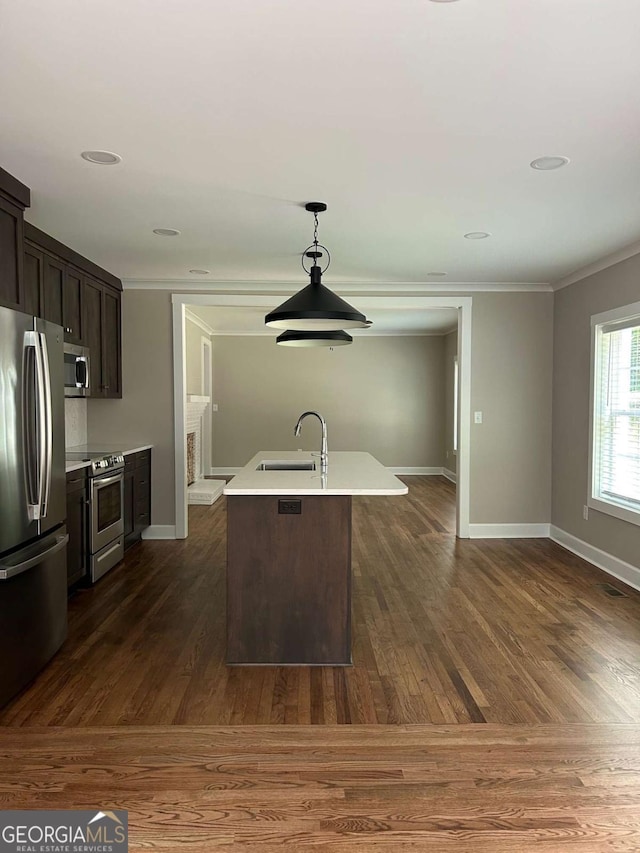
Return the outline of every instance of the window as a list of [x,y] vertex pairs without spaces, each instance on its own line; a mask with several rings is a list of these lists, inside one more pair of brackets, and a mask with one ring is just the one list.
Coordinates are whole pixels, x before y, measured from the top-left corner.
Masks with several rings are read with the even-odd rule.
[[592,390],[593,398],[591,430],[592,442],[590,507],[640,525],[640,303],[592,317],[593,338]]

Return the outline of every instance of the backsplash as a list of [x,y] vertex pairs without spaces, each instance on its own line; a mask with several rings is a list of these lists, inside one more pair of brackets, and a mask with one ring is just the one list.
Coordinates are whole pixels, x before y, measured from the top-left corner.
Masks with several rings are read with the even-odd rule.
[[65,445],[67,448],[87,443],[87,400],[80,398],[65,398]]

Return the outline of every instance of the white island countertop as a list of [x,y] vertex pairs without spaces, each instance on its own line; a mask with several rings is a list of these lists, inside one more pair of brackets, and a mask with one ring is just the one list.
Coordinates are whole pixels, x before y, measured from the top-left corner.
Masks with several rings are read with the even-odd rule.
[[[325,474],[321,475],[319,455],[308,452],[271,450],[258,452],[226,486],[223,491],[225,495],[391,495],[408,494],[408,487],[389,471],[368,452],[330,451],[328,455],[328,467]],[[264,460],[291,461],[297,462],[312,461],[317,465],[317,470],[256,470]]]

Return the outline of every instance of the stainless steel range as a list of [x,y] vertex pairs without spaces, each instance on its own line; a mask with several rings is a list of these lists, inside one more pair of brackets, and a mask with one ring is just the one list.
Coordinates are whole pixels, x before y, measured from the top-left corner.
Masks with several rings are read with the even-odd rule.
[[93,583],[100,578],[110,569],[123,559],[124,553],[124,456],[119,454],[109,455],[79,452],[73,453],[67,452],[67,460],[90,461],[88,472],[89,478],[89,535],[88,539],[90,579]]

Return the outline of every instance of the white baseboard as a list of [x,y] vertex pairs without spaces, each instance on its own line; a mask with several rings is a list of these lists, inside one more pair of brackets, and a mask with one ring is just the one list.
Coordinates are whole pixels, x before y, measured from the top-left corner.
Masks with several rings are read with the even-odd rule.
[[219,476],[225,477],[228,476],[235,476],[242,470],[242,466],[238,467],[211,467],[209,470],[208,476],[216,477]]
[[429,475],[443,475],[443,467],[389,467],[386,469],[395,475]]
[[141,538],[145,540],[163,540],[176,539],[176,530],[175,525],[150,525],[142,531]]
[[634,588],[640,591],[640,568],[632,565],[582,540],[551,524],[550,538],[559,545]]
[[473,539],[488,538],[549,538],[550,534],[550,524],[531,523],[517,524],[469,524],[469,525],[469,537]]
[[455,484],[457,480],[457,476],[456,472],[450,470],[443,466],[442,472],[443,476]]

